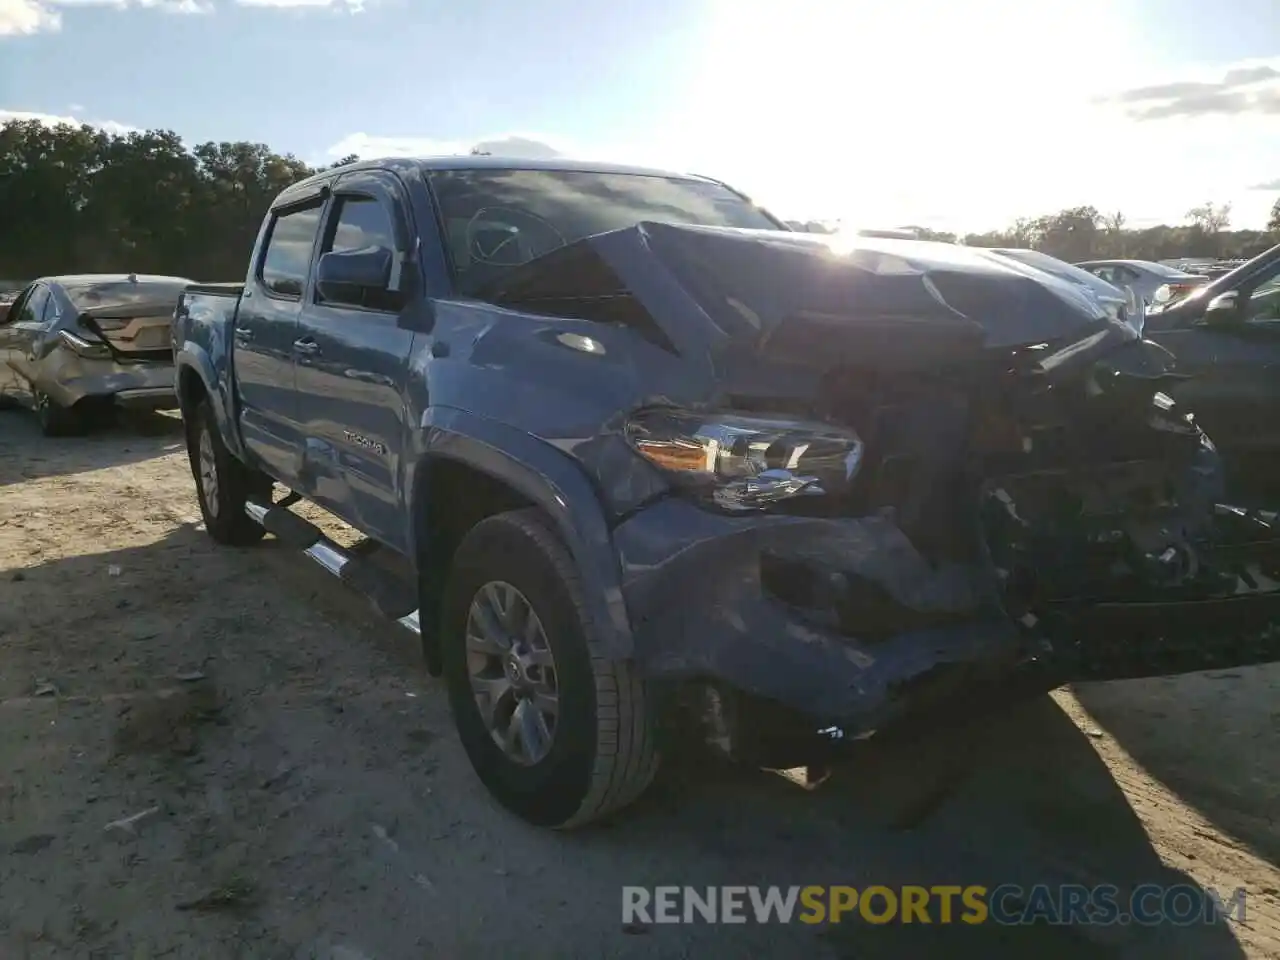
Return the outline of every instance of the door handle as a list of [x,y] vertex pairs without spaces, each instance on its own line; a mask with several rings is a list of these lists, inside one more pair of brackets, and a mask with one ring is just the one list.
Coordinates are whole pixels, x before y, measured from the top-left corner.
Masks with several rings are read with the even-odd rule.
[[308,338],[303,338],[293,342],[293,348],[295,352],[302,355],[311,356],[320,354],[320,345],[312,339]]
[[252,329],[241,327],[235,327],[234,332],[235,340],[239,343],[247,343],[253,340],[254,334]]

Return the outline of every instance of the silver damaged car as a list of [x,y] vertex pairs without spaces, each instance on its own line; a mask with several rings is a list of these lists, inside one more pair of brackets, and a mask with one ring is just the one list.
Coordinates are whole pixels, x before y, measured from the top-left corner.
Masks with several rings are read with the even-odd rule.
[[86,414],[108,407],[139,407],[152,410],[175,408],[171,321],[180,292],[192,281],[177,277],[130,274],[96,274],[39,278],[24,288],[0,322],[0,394],[34,407],[46,435],[75,433],[86,424]]

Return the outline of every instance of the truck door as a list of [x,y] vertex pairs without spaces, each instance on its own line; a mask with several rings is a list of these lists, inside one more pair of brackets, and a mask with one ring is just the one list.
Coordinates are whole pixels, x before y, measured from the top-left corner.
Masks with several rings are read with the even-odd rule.
[[371,537],[396,549],[407,550],[409,539],[398,497],[406,425],[405,382],[414,333],[399,324],[405,298],[399,286],[400,266],[416,234],[404,188],[395,175],[385,171],[357,171],[341,177],[335,184],[315,258],[381,250],[392,265],[390,287],[343,284],[325,286],[315,277],[301,312],[298,330],[299,347],[296,386],[303,435],[303,493]]
[[1150,336],[1176,354],[1178,371],[1191,375],[1191,379],[1169,391],[1193,413],[1223,454],[1229,472],[1246,494],[1267,494],[1270,498],[1280,492],[1280,260],[1271,270],[1254,277],[1236,291],[1238,315],[1225,322],[1207,323],[1202,317]]
[[232,349],[243,440],[251,456],[272,475],[292,488],[298,482],[302,446],[295,389],[295,347],[299,314],[324,207],[322,195],[271,213],[261,250],[245,284],[235,319]]

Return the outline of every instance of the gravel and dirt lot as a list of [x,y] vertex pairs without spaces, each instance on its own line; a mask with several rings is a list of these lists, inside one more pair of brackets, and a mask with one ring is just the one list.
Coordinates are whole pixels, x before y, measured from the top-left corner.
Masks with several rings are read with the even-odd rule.
[[[808,791],[777,775],[688,761],[670,766],[640,805],[614,825],[567,835],[533,830],[497,809],[477,783],[454,737],[442,687],[423,673],[415,643],[306,560],[269,541],[251,550],[218,549],[201,531],[178,421],[155,415],[86,438],[46,441],[22,413],[0,412],[0,958],[400,958],[799,957],[871,960],[883,957],[1280,957],[1280,666],[1083,688],[905,745],[870,743],[820,787]],[[1248,891],[1246,922],[1194,927],[980,927],[865,924],[623,927],[620,911],[622,885],[1000,883],[1196,883]]]

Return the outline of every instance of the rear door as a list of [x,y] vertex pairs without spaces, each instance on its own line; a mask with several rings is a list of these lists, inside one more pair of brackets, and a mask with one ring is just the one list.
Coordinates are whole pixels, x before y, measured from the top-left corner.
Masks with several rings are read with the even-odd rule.
[[0,328],[0,390],[24,395],[36,374],[35,368],[34,345],[53,306],[51,289],[45,284],[37,282],[25,290],[11,308],[4,324]]
[[295,389],[295,367],[298,320],[324,208],[324,196],[318,195],[272,212],[258,258],[246,282],[235,318],[232,350],[242,436],[250,456],[281,482],[292,487],[299,482],[302,446]]
[[1267,272],[1250,278],[1239,290],[1242,315],[1237,323],[1208,325],[1198,317],[1173,329],[1153,332],[1150,336],[1177,355],[1177,370],[1192,377],[1171,392],[1194,413],[1227,458],[1229,467],[1235,459],[1242,468],[1256,463],[1257,456],[1273,462],[1266,469],[1280,484],[1280,260]]
[[[408,533],[398,501],[406,425],[405,381],[414,334],[399,323],[405,304],[403,294],[354,290],[327,299],[312,280],[298,324],[297,404],[304,438],[304,489],[309,497],[370,536],[397,549],[408,549]],[[386,171],[355,171],[336,181],[316,254],[378,246],[392,250],[398,265],[407,256],[416,233],[406,194],[398,178]]]

